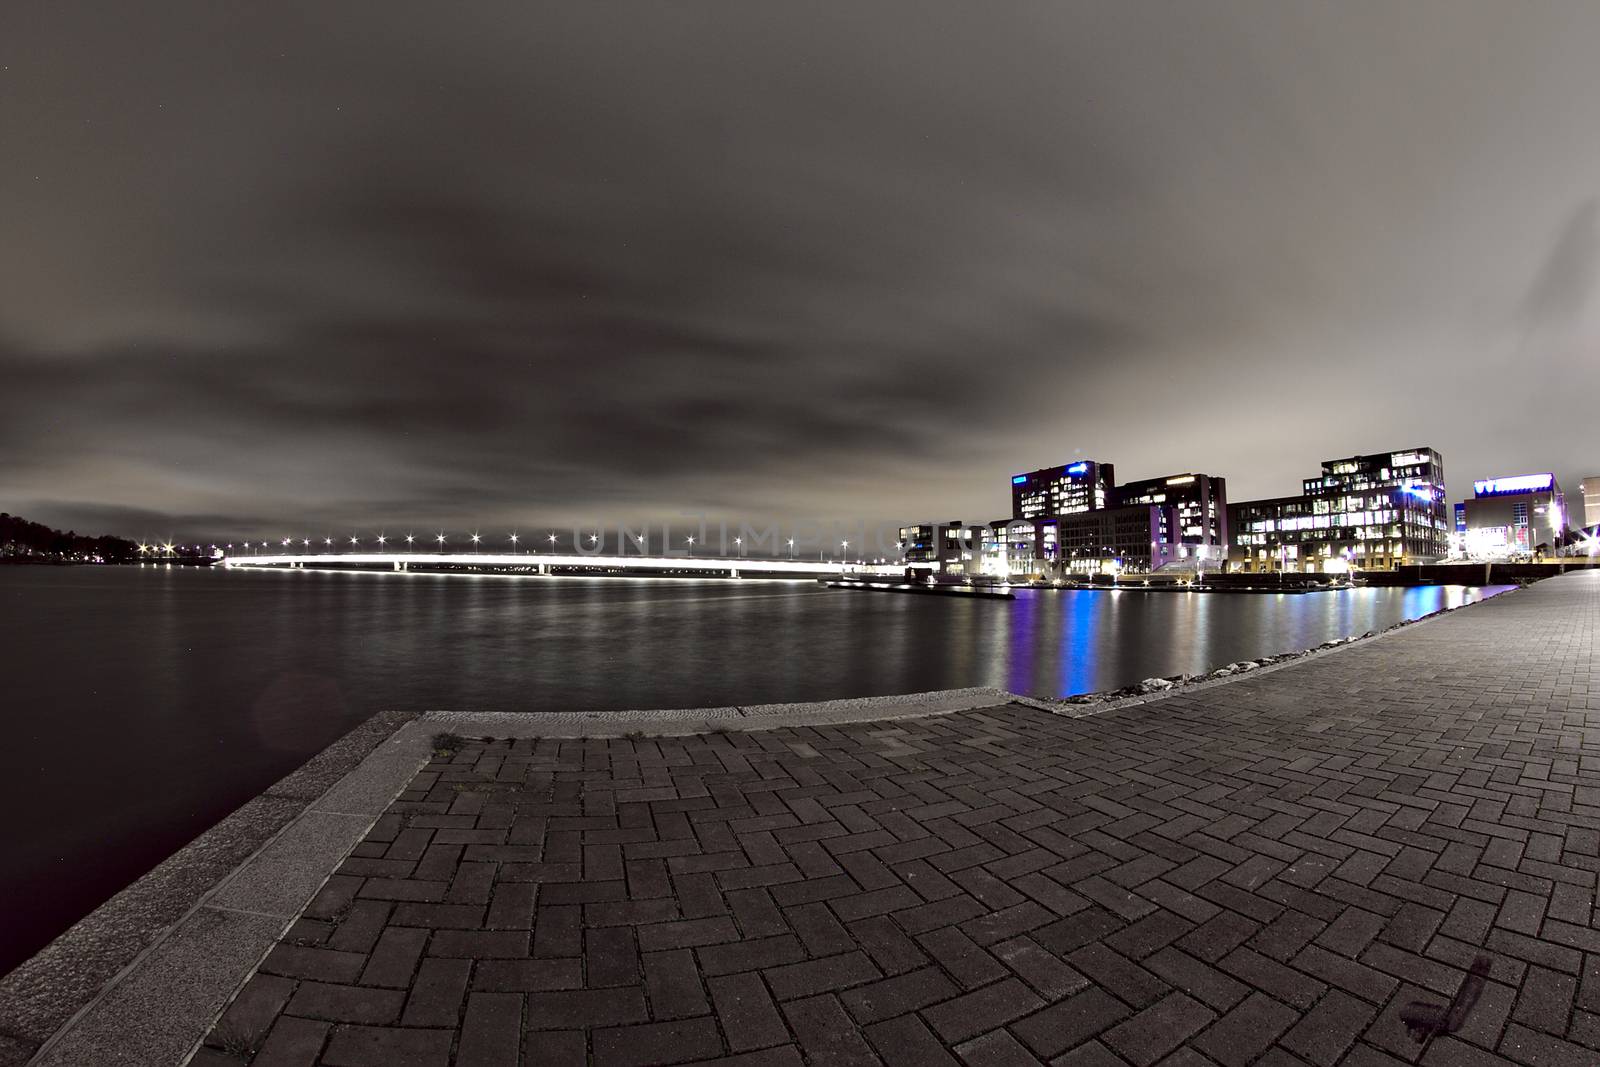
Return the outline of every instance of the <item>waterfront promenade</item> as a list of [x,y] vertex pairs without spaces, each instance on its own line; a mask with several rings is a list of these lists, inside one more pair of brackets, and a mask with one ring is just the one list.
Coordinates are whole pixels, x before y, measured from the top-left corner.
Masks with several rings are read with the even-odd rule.
[[[501,738],[468,742],[420,770],[271,950],[192,1060],[201,1066],[606,1063],[1177,1065],[1600,1063],[1600,944],[1595,895],[1600,849],[1600,574],[1569,575],[1324,655],[1076,718],[1017,703],[896,721],[733,730],[665,737],[507,738],[508,733],[575,732],[557,720],[459,717],[431,726]],[[666,720],[637,729],[699,729]]]

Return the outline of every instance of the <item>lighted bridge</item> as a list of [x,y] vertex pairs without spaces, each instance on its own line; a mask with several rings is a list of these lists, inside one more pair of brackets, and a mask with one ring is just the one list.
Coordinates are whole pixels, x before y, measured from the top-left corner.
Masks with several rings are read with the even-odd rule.
[[540,574],[593,574],[686,575],[699,574],[709,577],[740,577],[745,576],[818,578],[881,573],[902,574],[901,567],[837,560],[819,561],[750,557],[644,556],[565,553],[306,552],[300,553],[222,556],[222,565],[231,568],[333,568],[348,567],[402,571],[413,569],[457,569]]

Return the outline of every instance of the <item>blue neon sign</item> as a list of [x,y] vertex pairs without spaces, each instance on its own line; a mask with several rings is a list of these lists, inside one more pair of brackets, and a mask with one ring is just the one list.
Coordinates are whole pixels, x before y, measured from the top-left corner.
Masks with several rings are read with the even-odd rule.
[[1025,475],[1015,475],[1012,479],[1012,484],[1023,484],[1028,481],[1028,477]]
[[1079,462],[1071,465],[1066,468],[1067,473],[1071,475],[1079,475],[1088,471],[1088,462]]

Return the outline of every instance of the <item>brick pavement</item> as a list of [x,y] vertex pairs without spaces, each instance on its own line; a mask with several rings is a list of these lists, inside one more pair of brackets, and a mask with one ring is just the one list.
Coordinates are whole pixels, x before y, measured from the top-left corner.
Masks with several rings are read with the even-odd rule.
[[[1015,705],[903,722],[637,740],[479,742],[422,770],[268,956],[192,1062],[265,1066],[326,1065],[605,1063],[1097,1065],[1600,1064],[1600,944],[1595,895],[1600,859],[1600,574],[1568,577],[1289,668],[1078,720]],[[1416,1001],[1446,1009],[1481,955],[1490,973],[1454,1031],[1415,1041],[1400,1014]]]

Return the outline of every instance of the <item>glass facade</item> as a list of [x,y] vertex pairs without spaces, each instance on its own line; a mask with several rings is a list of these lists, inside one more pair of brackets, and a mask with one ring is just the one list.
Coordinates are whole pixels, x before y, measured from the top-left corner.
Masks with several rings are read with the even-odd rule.
[[1226,557],[1229,543],[1226,486],[1225,478],[1202,474],[1186,473],[1126,483],[1116,487],[1115,498],[1118,505],[1158,505],[1161,510],[1158,543],[1167,546],[1175,546],[1178,550],[1164,553],[1179,558],[1204,558],[1220,560]]
[[1073,514],[1105,507],[1110,503],[1114,472],[1113,465],[1090,460],[1080,460],[1072,463],[1011,476],[1013,519],[1031,520],[1051,516]]
[[1230,508],[1234,561],[1247,570],[1321,571],[1349,568],[1388,569],[1404,563],[1428,562],[1445,557],[1452,516],[1447,519],[1442,458],[1435,449],[1421,448],[1325,461],[1320,476],[1304,480],[1302,496],[1243,502]]

